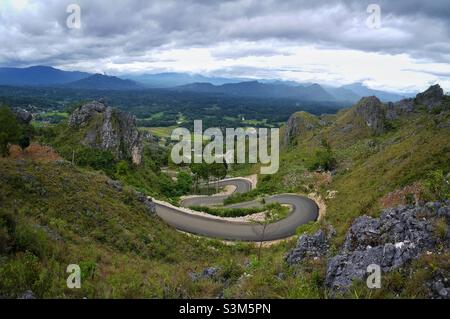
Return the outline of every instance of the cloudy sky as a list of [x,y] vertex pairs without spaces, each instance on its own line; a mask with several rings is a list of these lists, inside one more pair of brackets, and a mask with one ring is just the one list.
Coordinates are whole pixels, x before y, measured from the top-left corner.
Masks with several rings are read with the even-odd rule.
[[[431,84],[439,83],[450,92],[450,0],[358,0],[350,1],[258,0],[107,0],[0,0],[0,66],[12,66],[49,65],[68,70],[78,70],[120,75],[129,73],[188,72],[210,75],[256,78],[274,78],[337,85],[361,81],[373,88],[402,91],[422,90]],[[78,4],[81,10],[80,29],[67,27],[69,4]],[[377,4],[381,10],[379,25],[375,11],[366,10],[370,4]]]

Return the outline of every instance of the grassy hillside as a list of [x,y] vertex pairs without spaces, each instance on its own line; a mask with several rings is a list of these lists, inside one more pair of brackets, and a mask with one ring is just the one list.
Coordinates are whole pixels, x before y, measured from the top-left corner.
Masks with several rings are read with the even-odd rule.
[[[212,240],[198,239],[184,235],[167,226],[155,216],[150,216],[130,187],[120,191],[108,185],[106,176],[77,168],[66,162],[38,163],[26,160],[18,161],[0,158],[0,251],[0,295],[14,297],[30,289],[38,297],[201,297],[217,295],[224,284],[212,281],[194,283],[188,278],[189,271],[199,271],[208,266],[221,266],[224,272],[234,271],[234,263],[242,265],[244,257],[252,250],[244,245],[228,247]],[[66,289],[66,266],[75,263],[82,267],[82,290]]]
[[[266,193],[289,192],[304,193],[317,192],[324,198],[327,208],[325,222],[333,225],[338,233],[337,245],[341,242],[345,233],[353,220],[362,214],[377,215],[382,207],[382,199],[389,193],[417,183],[421,185],[420,200],[435,200],[437,195],[427,189],[431,176],[436,174],[444,176],[450,172],[450,114],[449,110],[431,113],[421,110],[401,116],[397,119],[387,123],[385,132],[380,135],[371,135],[367,129],[364,134],[355,134],[353,130],[342,129],[351,119],[353,108],[341,112],[335,117],[321,118],[323,125],[317,125],[319,118],[309,114],[298,113],[302,123],[310,123],[310,129],[301,131],[282,151],[280,161],[280,170],[276,175],[261,176],[257,191],[243,196],[238,196],[237,200],[245,200]],[[355,129],[360,133],[363,129],[359,124]],[[251,171],[258,173],[258,168],[254,167]],[[234,174],[238,175],[242,172],[238,169]],[[245,173],[249,173],[248,168],[244,168]]]
[[[177,198],[172,193],[174,182],[164,183],[165,174],[160,173],[158,162],[150,148],[144,156],[144,165],[138,169],[110,159],[109,155],[82,147],[79,142],[83,132],[75,132],[62,124],[37,132],[39,140],[52,145],[62,157],[34,144],[26,152],[14,147],[9,157],[0,159],[0,297],[16,298],[28,290],[38,297],[86,298],[198,298],[202,297],[259,298],[326,298],[330,294],[324,286],[326,260],[311,260],[290,268],[282,257],[295,246],[295,238],[264,249],[261,260],[257,258],[258,250],[249,244],[239,243],[227,245],[219,241],[191,236],[178,232],[153,215],[139,200],[136,190],[162,198]],[[306,113],[296,114],[304,123],[313,122],[308,130],[303,130],[282,149],[280,171],[274,175],[260,177],[257,189],[233,200],[244,200],[267,193],[292,192],[307,194],[313,192],[320,194],[328,208],[322,222],[301,227],[297,233],[312,232],[327,224],[333,225],[337,232],[332,244],[337,251],[353,219],[364,214],[377,215],[386,203],[404,203],[416,200],[434,200],[448,197],[450,192],[444,178],[450,170],[449,111],[429,112],[420,109],[388,122],[382,134],[355,134],[345,128],[351,120],[352,108],[332,117],[315,117]],[[448,254],[421,257],[409,270],[393,272],[385,276],[383,289],[372,294],[358,282],[346,297],[427,297],[425,282],[436,269],[448,269]],[[82,288],[74,291],[66,287],[66,266],[77,263],[82,268]],[[257,172],[259,167],[235,166],[234,174]],[[202,273],[209,266],[218,269],[210,276]],[[120,179],[125,187],[117,187],[109,178]],[[75,166],[70,162],[75,149]]]

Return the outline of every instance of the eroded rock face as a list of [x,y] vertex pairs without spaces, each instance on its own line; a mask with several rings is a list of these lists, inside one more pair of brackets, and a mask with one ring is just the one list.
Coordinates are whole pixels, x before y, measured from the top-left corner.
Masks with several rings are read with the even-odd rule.
[[86,104],[82,106],[73,112],[69,119],[69,126],[73,128],[77,128],[85,126],[89,123],[89,121],[95,113],[103,113],[106,109],[106,105],[102,103],[95,101]]
[[[407,264],[426,251],[432,251],[436,249],[437,240],[434,234],[433,221],[438,217],[444,217],[449,225],[450,208],[447,204],[437,203],[429,203],[423,206],[391,208],[384,210],[380,218],[374,218],[363,216],[355,220],[347,234],[342,251],[336,256],[328,260],[326,280],[326,285],[332,289],[344,291],[351,285],[354,280],[363,280],[367,274],[367,267],[372,264],[379,265],[383,272],[391,271]],[[448,246],[449,233],[444,241],[446,241]]]
[[69,126],[76,129],[88,127],[82,144],[91,147],[97,148],[111,152],[117,160],[131,160],[133,164],[140,165],[142,161],[142,155],[143,149],[141,135],[137,129],[135,117],[128,113],[108,107],[103,103],[96,101],[86,104],[74,111],[69,120]]
[[355,109],[355,114],[370,130],[374,135],[378,135],[384,133],[384,123],[386,118],[385,115],[385,110],[384,106],[380,100],[374,96],[366,97],[360,100],[357,105]]
[[320,121],[313,116],[315,115],[308,114],[305,112],[299,112],[292,115],[287,122],[285,128],[284,137],[283,141],[284,145],[289,145],[294,138],[298,136],[303,132],[312,130],[320,126]]
[[438,85],[434,85],[429,88],[429,89],[422,93],[418,94],[415,100],[416,104],[424,105],[426,107],[430,110],[441,105],[444,94],[444,92],[442,88]]

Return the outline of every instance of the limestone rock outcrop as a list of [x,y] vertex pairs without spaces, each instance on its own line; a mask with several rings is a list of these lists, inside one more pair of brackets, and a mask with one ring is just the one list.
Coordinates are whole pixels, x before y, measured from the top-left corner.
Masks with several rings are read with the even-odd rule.
[[[307,258],[314,258],[318,257],[328,258],[325,284],[334,291],[346,291],[355,280],[364,280],[367,275],[367,266],[374,264],[379,265],[383,272],[388,272],[405,266],[425,252],[433,253],[441,249],[450,249],[450,201],[445,202],[431,202],[424,205],[412,206],[402,206],[395,208],[384,209],[379,219],[366,216],[361,216],[355,220],[346,235],[346,239],[340,252],[333,257],[329,257],[331,253],[328,244],[329,238],[322,230],[313,235],[304,235],[299,238],[297,245],[285,258],[288,264],[292,265],[300,262]],[[435,223],[436,219],[444,219],[447,224],[447,233],[439,239],[436,234]],[[443,293],[447,288],[440,279],[439,292]]]
[[314,129],[324,125],[325,123],[318,118],[313,115],[306,112],[297,112],[292,115],[287,122],[285,126],[284,138],[283,143],[285,145],[289,145],[294,138],[298,136],[304,132],[310,131]]
[[430,110],[441,105],[443,97],[444,97],[444,92],[442,88],[437,84],[432,86],[427,90],[425,92],[421,93],[416,96],[415,103],[424,106]]
[[133,164],[140,165],[142,161],[142,156],[143,148],[141,135],[136,126],[136,118],[130,114],[107,106],[103,103],[98,101],[93,101],[80,107],[73,112],[69,119],[69,126],[74,129],[81,129],[84,133],[84,137],[81,142],[83,145],[108,151],[110,151],[117,160],[131,160]]
[[375,96],[367,97],[360,100],[356,106],[354,111],[357,118],[356,120],[360,121],[370,130],[373,135],[379,135],[384,133],[384,123],[386,118],[386,114],[384,106],[382,102]]

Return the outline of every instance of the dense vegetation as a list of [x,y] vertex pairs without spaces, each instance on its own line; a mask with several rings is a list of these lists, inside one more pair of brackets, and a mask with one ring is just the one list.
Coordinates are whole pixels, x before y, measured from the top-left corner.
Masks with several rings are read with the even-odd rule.
[[[257,247],[247,244],[226,245],[220,241],[190,236],[175,231],[149,212],[136,196],[135,189],[160,198],[173,200],[204,185],[201,181],[218,178],[223,174],[223,167],[201,166],[184,167],[175,174],[176,180],[160,170],[167,164],[167,148],[154,144],[146,145],[142,167],[134,167],[127,161],[116,161],[109,153],[80,146],[80,136],[62,123],[36,128],[36,137],[39,142],[51,145],[66,161],[39,161],[24,159],[0,158],[0,296],[15,298],[30,289],[38,297],[182,298],[217,297],[244,298],[327,298],[330,294],[324,285],[326,266],[324,259],[311,260],[295,266],[288,266],[282,257],[295,246],[295,238],[264,249],[260,257]],[[303,132],[282,150],[279,172],[275,175],[259,177],[258,187],[250,193],[233,195],[226,203],[233,203],[279,192],[318,193],[328,207],[322,222],[305,225],[298,229],[298,234],[311,233],[330,224],[338,231],[332,242],[332,249],[339,248],[352,221],[361,214],[378,215],[389,193],[419,183],[420,194],[403,192],[400,201],[429,200],[449,199],[450,143],[448,136],[449,111],[444,108],[431,112],[419,109],[389,122],[384,133],[376,136],[356,136],[348,131],[338,129],[339,121],[349,115],[348,110],[341,112],[325,125]],[[372,292],[358,281],[345,297],[427,297],[424,283],[432,274],[431,269],[448,269],[449,254],[422,256],[408,268],[385,275],[383,289]],[[74,290],[66,288],[67,264],[78,263],[82,270],[82,289]],[[207,267],[218,267],[219,271],[215,277],[192,280],[192,273],[200,273]],[[258,167],[245,165],[233,167],[233,174],[244,175],[258,171]],[[230,214],[225,209],[217,208],[206,212],[221,215]],[[125,187],[116,188],[110,182],[110,178],[119,179]],[[17,134],[12,134],[7,143],[18,143]],[[286,208],[269,207],[270,212],[280,209],[280,214],[286,214]],[[3,108],[3,119],[11,120],[10,112]],[[17,132],[13,124],[7,131]]]
[[9,145],[13,144],[17,144],[23,149],[29,146],[30,142],[33,132],[32,128],[28,125],[23,124],[19,122],[16,118],[15,114],[11,111],[9,107],[0,105],[0,156],[4,156],[8,155],[9,151]]
[[337,103],[305,102],[289,99],[265,99],[225,96],[216,94],[206,94],[165,90],[113,91],[81,90],[58,88],[25,88],[0,86],[0,102],[4,102],[12,107],[19,107],[37,112],[53,112],[42,117],[53,122],[64,119],[64,114],[59,113],[69,108],[71,104],[83,100],[104,99],[111,106],[121,108],[138,116],[140,126],[149,127],[166,127],[183,123],[183,126],[190,128],[194,120],[203,120],[205,127],[276,126],[287,120],[290,115],[296,111],[303,110],[316,114],[329,113],[334,113],[345,105]]

